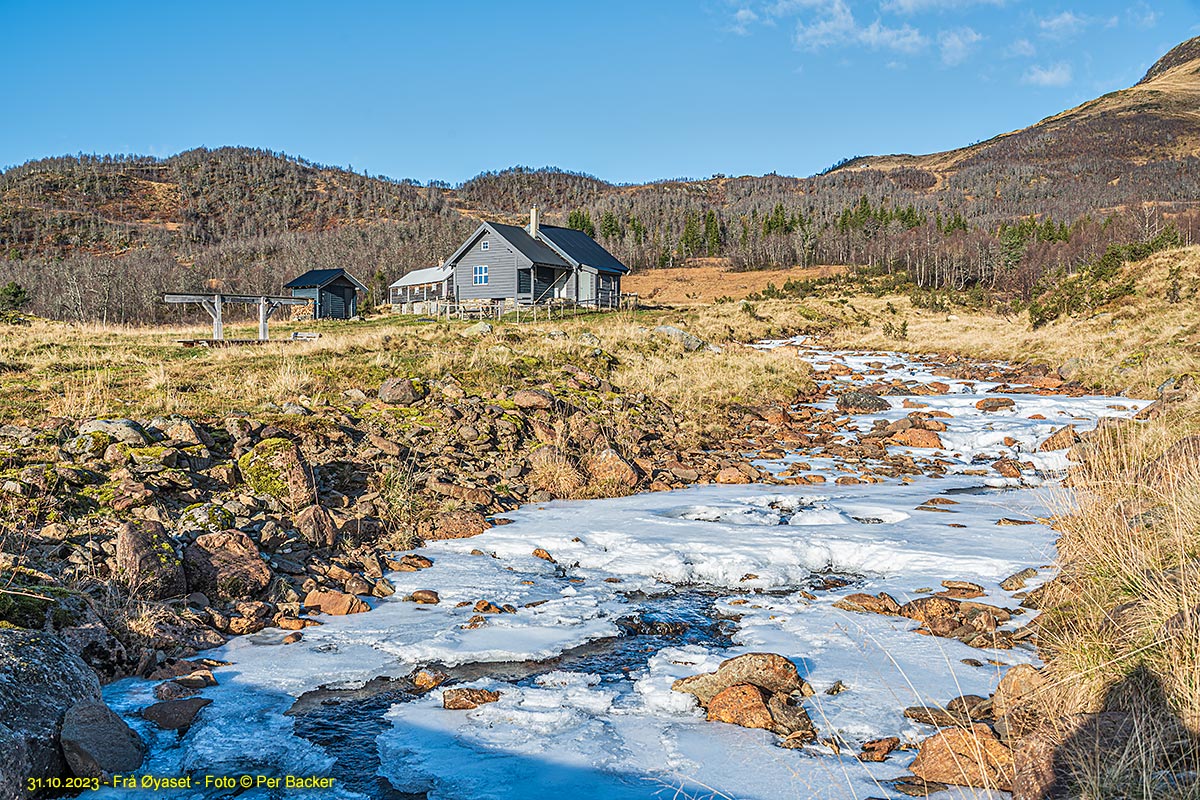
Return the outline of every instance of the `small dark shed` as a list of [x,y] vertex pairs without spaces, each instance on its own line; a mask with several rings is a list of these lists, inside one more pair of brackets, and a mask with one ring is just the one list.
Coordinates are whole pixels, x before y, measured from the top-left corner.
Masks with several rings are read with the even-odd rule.
[[358,315],[358,292],[367,292],[367,287],[343,268],[311,270],[287,283],[284,288],[291,290],[292,296],[306,298],[313,301],[313,318],[318,319],[349,319]]

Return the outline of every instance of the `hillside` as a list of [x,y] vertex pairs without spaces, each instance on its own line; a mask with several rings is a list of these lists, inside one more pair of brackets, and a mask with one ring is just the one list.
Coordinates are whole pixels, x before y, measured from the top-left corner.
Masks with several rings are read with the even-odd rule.
[[921,287],[964,289],[978,286],[1018,301],[1028,301],[1049,276],[1094,260],[1110,245],[1146,239],[1174,224],[1185,243],[1200,234],[1200,38],[1174,48],[1134,87],[1106,95],[1031,126],[960,150],[929,155],[858,158],[815,177],[747,176],[615,185],[592,176],[555,169],[519,167],[481,175],[459,186],[373,177],[272,152],[245,148],[196,149],[163,159],[138,156],[73,156],[39,160],[0,172],[0,283],[15,281],[30,290],[34,312],[62,319],[150,322],[180,319],[157,302],[160,292],[217,285],[240,291],[274,291],[289,278],[312,267],[345,266],[372,285],[375,298],[401,273],[440,262],[481,218],[517,222],[537,203],[551,222],[564,223],[571,217],[635,270],[721,263],[738,270],[785,266],[852,265],[904,275]]
[[[946,185],[958,176],[973,172],[1035,167],[1043,171],[1041,177],[1061,180],[1074,171],[1108,177],[1110,182],[1144,183],[1163,173],[1157,164],[1186,161],[1200,156],[1200,36],[1178,45],[1153,65],[1142,80],[1132,87],[1110,93],[1024,128],[960,149],[926,155],[894,155],[856,159],[840,168],[846,172],[876,170],[888,173],[900,170],[924,170],[936,176],[940,185]],[[1190,196],[1178,195],[1179,200],[1195,199],[1194,190]]]

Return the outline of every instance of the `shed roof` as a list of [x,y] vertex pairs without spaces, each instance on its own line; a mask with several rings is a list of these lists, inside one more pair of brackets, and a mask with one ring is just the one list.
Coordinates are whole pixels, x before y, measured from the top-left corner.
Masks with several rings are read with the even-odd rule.
[[317,269],[311,270],[297,277],[285,284],[283,288],[300,288],[323,287],[337,279],[343,277],[352,282],[358,289],[366,291],[367,287],[344,269],[340,268],[332,269]]
[[445,264],[440,266],[420,269],[409,272],[390,285],[390,288],[397,288],[435,283],[439,283],[451,277],[453,269]]
[[545,225],[539,225],[538,229],[539,237],[547,239],[577,263],[589,266],[606,273],[621,274],[629,273],[629,269],[586,233],[574,229]]
[[545,243],[534,238],[522,227],[497,223],[487,223],[492,229],[536,264],[560,267],[567,267],[571,266],[553,249]]

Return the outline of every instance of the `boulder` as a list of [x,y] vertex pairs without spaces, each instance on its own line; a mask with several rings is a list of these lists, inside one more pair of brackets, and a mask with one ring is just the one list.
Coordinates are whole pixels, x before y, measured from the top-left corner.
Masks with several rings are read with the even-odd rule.
[[117,531],[115,556],[118,576],[124,578],[133,594],[149,600],[159,600],[183,595],[188,591],[182,562],[177,555],[165,528],[161,523],[149,520],[135,520],[123,524]]
[[1027,580],[1037,576],[1038,572],[1033,568],[1024,568],[1001,581],[1000,586],[1003,590],[1013,592],[1018,591],[1025,588]]
[[436,540],[466,538],[478,535],[491,528],[492,524],[484,515],[476,511],[461,509],[438,515],[432,530],[426,533],[423,537],[429,540]]
[[234,527],[236,522],[235,515],[227,509],[216,503],[207,502],[193,505],[186,508],[180,516],[178,522],[179,529],[185,531],[220,532]]
[[1001,458],[992,463],[992,468],[1003,477],[1010,478],[1020,478],[1022,474],[1021,464],[1017,460],[1009,458]]
[[878,413],[887,411],[891,407],[889,402],[875,393],[857,390],[852,390],[839,395],[836,402],[837,410],[850,414],[868,413]]
[[139,423],[130,419],[96,419],[85,423],[79,427],[79,435],[85,435],[95,433],[101,433],[120,443],[135,447],[141,447],[146,445],[148,441],[145,431]]
[[462,330],[459,334],[464,337],[468,337],[485,336],[493,332],[493,326],[489,323],[485,321],[480,321]]
[[1038,447],[1038,452],[1047,452],[1068,449],[1080,441],[1080,438],[1072,425],[1067,425],[1056,430],[1045,440]]
[[692,334],[674,326],[666,325],[662,325],[654,328],[653,333],[660,336],[680,344],[686,352],[695,352],[707,346],[706,342]]
[[889,754],[900,746],[900,739],[896,737],[888,737],[872,740],[863,743],[858,760],[865,762],[884,762]]
[[546,391],[540,390],[523,389],[517,391],[513,397],[513,402],[518,408],[526,410],[546,410],[552,408],[555,401],[553,395]]
[[926,622],[936,618],[953,617],[958,613],[959,604],[953,600],[936,596],[929,596],[914,599],[902,605],[899,610],[899,615],[921,622]]
[[626,489],[636,488],[639,478],[638,470],[627,461],[615,450],[611,448],[606,448],[586,459],[584,466],[588,474],[593,480],[605,482]]
[[96,675],[59,637],[45,632],[0,627],[0,800],[25,800],[23,788],[28,777],[46,777],[63,775],[66,766],[58,740],[59,725],[65,711],[82,701],[100,702],[100,686]]
[[304,600],[304,606],[309,609],[315,609],[325,614],[334,615],[345,615],[365,612],[370,610],[370,606],[355,595],[335,590],[314,589],[307,594]]
[[1019,664],[1010,668],[1002,677],[993,697],[993,713],[998,718],[1003,717],[1019,705],[1024,698],[1042,688],[1047,681],[1036,668],[1028,664]]
[[939,449],[944,446],[937,432],[920,428],[910,428],[898,432],[890,437],[891,443],[898,445],[912,448]]
[[737,684],[721,690],[707,703],[707,719],[746,727],[770,730],[775,726],[767,706],[768,695],[759,687],[748,684]]
[[142,710],[140,715],[160,728],[167,730],[185,730],[190,727],[200,710],[213,702],[210,698],[193,697],[184,699],[173,700],[156,703]]
[[201,535],[184,549],[184,566],[190,590],[202,592],[211,599],[230,600],[251,599],[261,594],[271,582],[272,574],[253,541],[245,534],[235,530]]
[[747,484],[751,482],[750,478],[735,466],[728,466],[718,471],[714,477],[714,481],[719,484]]
[[947,728],[921,742],[917,756],[909,767],[912,773],[926,781],[1007,791],[1011,789],[1013,774],[1013,756],[1011,751],[999,741],[991,728],[984,724],[977,723],[967,727]]
[[501,696],[501,692],[475,688],[452,688],[444,691],[442,695],[443,707],[452,710],[467,710],[476,708],[481,705],[498,701]]
[[424,385],[411,378],[393,377],[383,381],[378,390],[378,396],[381,401],[389,405],[410,406],[422,399],[425,395]]
[[238,466],[244,480],[257,494],[273,498],[289,509],[302,509],[312,504],[316,498],[316,489],[312,471],[295,443],[283,438],[270,438],[262,441],[238,460]]
[[77,703],[67,710],[62,722],[60,741],[65,761],[75,775],[81,777],[100,777],[106,774],[130,772],[139,768],[145,756],[146,748],[140,737],[114,712],[101,701],[85,700]]
[[337,526],[331,514],[324,508],[316,503],[305,508],[296,514],[293,519],[293,524],[302,537],[311,545],[318,548],[329,548],[333,546],[337,537]]
[[1011,398],[1003,397],[987,397],[976,402],[975,407],[979,410],[985,412],[995,412],[1006,409],[1010,409],[1014,407],[1015,403]]
[[94,432],[73,437],[65,442],[62,449],[69,454],[81,460],[101,459],[112,440],[108,435],[99,431]]
[[419,589],[412,592],[410,596],[411,600],[419,604],[434,605],[440,603],[440,597],[436,591],[428,589]]
[[888,594],[882,592],[877,595],[871,595],[863,593],[854,593],[838,600],[833,603],[834,607],[845,610],[866,613],[873,613],[889,615],[898,615],[900,611],[900,604]]
[[772,693],[779,692],[786,694],[798,692],[805,696],[812,696],[813,690],[804,679],[799,676],[795,664],[783,656],[770,653],[750,653],[722,661],[716,672],[703,674],[680,679],[673,683],[672,690],[692,694],[705,706],[722,690],[738,684],[751,684]]

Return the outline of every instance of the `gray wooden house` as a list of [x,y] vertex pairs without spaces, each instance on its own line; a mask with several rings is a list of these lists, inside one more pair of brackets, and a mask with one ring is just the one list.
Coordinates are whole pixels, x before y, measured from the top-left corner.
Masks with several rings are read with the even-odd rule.
[[483,222],[444,264],[453,271],[453,292],[460,303],[511,301],[514,305],[541,304],[558,300],[569,300],[585,306],[616,307],[620,301],[620,280],[629,269],[585,233],[576,230],[540,224],[536,207],[531,213],[528,227]]
[[312,301],[312,319],[349,319],[358,315],[359,293],[367,292],[367,287],[343,268],[310,270],[287,283],[283,288],[290,289],[293,297],[306,298]]

